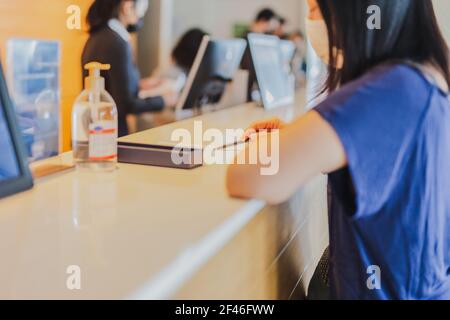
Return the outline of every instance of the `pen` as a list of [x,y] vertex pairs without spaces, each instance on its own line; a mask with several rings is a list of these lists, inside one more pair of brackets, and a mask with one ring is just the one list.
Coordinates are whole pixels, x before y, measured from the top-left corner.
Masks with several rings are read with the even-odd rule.
[[236,146],[248,143],[249,141],[250,140],[244,141],[240,140],[242,141],[236,141],[233,143],[227,144],[220,147],[215,150],[221,150]]

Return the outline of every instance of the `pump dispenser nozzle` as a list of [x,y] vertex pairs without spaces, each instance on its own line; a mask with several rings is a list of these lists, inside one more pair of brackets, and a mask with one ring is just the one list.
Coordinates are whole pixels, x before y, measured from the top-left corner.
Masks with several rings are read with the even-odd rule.
[[90,76],[86,77],[85,84],[85,89],[90,90],[97,91],[101,91],[105,89],[105,82],[103,77],[101,77],[101,71],[105,70],[110,70],[111,66],[108,64],[102,64],[98,62],[91,62],[87,64],[84,66],[85,70],[89,70],[89,75]]

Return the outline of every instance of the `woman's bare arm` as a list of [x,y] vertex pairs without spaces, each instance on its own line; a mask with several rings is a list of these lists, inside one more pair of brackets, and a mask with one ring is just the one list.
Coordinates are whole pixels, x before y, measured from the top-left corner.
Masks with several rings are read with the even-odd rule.
[[347,160],[343,146],[333,128],[315,111],[311,111],[294,122],[280,130],[279,159],[279,170],[277,174],[269,176],[265,176],[260,173],[264,165],[234,164],[229,167],[227,178],[227,186],[229,194],[234,197],[245,198],[256,198],[275,204],[285,201],[310,179],[318,174],[331,172],[346,166]]

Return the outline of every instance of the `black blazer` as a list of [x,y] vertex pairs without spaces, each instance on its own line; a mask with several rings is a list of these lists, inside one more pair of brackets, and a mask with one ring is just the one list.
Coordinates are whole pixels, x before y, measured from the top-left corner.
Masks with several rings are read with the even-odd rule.
[[106,90],[110,93],[117,105],[119,122],[119,136],[123,136],[129,134],[126,118],[128,114],[138,114],[148,112],[161,111],[164,107],[164,102],[162,97],[143,99],[138,99],[140,75],[138,70],[133,61],[131,45],[106,25],[105,27],[90,35],[82,54],[82,65],[84,78],[88,75],[88,71],[84,70],[84,65],[93,61],[111,65],[111,70],[102,73],[105,79]]

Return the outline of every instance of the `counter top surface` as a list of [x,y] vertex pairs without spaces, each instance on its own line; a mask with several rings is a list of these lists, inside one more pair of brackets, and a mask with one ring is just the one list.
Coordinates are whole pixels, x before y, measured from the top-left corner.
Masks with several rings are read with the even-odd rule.
[[[229,199],[225,189],[225,165],[205,166],[191,171],[123,164],[119,164],[118,169],[113,173],[91,173],[72,170],[38,180],[33,190],[6,199],[0,200],[0,298],[31,298],[48,299],[134,298],[167,299],[212,256],[216,253],[265,206],[264,202]],[[302,112],[304,104],[303,94],[298,94],[296,106],[267,111],[252,104],[243,105],[179,122],[126,137],[123,141],[154,143],[169,140],[174,128],[192,129],[195,120],[202,120],[205,128],[230,129],[245,128],[253,121],[273,116],[279,116],[287,120]],[[81,290],[69,290],[67,284],[80,270]]]

